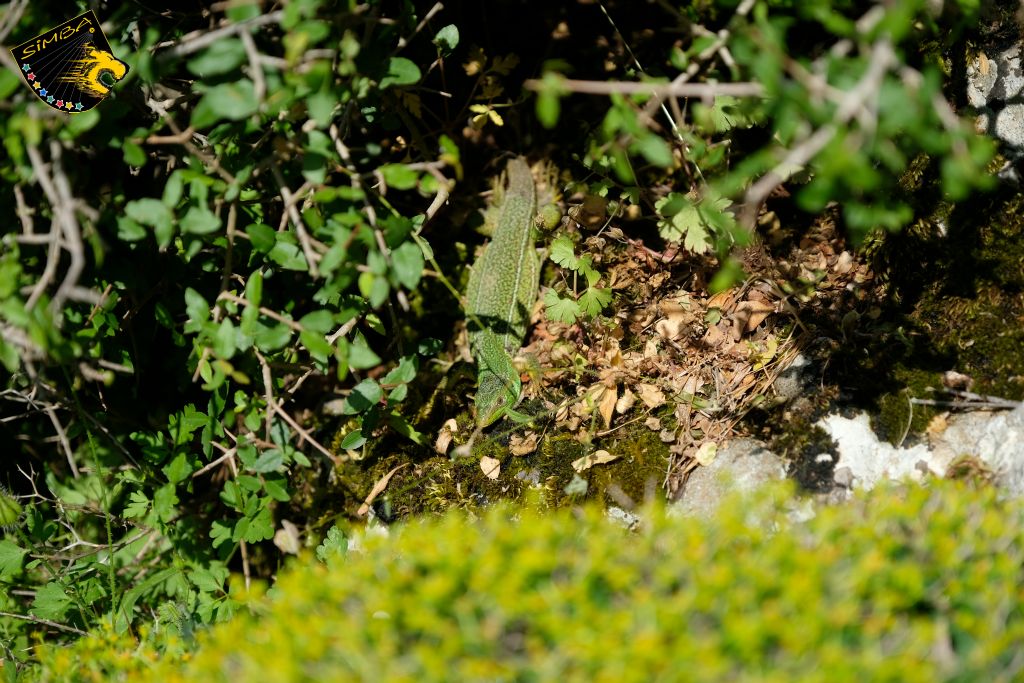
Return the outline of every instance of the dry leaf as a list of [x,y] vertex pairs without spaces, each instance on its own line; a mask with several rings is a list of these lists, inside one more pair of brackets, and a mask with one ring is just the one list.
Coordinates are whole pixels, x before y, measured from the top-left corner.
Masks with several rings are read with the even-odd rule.
[[938,437],[947,429],[948,425],[947,414],[941,413],[931,419],[925,430],[928,436],[933,439]]
[[733,340],[739,340],[744,333],[750,333],[755,329],[771,314],[775,312],[775,305],[767,302],[750,300],[739,303],[733,316]]
[[662,337],[668,340],[675,340],[682,336],[687,327],[687,321],[693,318],[690,312],[692,305],[688,298],[682,301],[668,300],[660,303],[660,309],[664,317],[655,324],[655,330]]
[[454,418],[450,418],[444,423],[439,431],[434,447],[436,452],[442,455],[445,455],[454,435],[458,430],[457,422]]
[[411,463],[404,463],[395,467],[386,474],[377,482],[360,507],[357,512],[357,516],[364,516],[369,512],[371,504],[386,488],[392,477],[401,469]]
[[671,341],[682,337],[686,328],[686,324],[682,316],[677,317],[669,317],[658,321],[655,325],[655,331],[662,337]]
[[297,526],[288,520],[285,519],[281,521],[281,528],[277,530],[273,538],[274,545],[283,552],[289,554],[297,555],[301,547],[299,532]]
[[840,274],[845,274],[850,272],[854,266],[854,260],[852,254],[847,251],[843,251],[838,257],[834,266],[833,267],[834,271]]
[[625,414],[632,408],[636,401],[636,396],[629,388],[625,388],[621,397],[616,401],[615,408],[616,413],[621,414]]
[[522,436],[513,434],[510,440],[509,448],[512,455],[517,456],[522,456],[527,455],[536,451],[539,441],[539,436],[536,432],[528,431]]
[[481,457],[479,465],[481,470],[486,477],[492,480],[497,480],[500,473],[500,460],[486,456]]
[[708,466],[713,462],[717,455],[717,443],[710,441],[705,441],[697,450],[693,457],[701,466]]
[[575,471],[580,473],[596,465],[612,462],[620,458],[620,455],[613,455],[604,450],[598,450],[591,454],[587,455],[572,462],[572,466]]
[[636,386],[640,398],[648,408],[654,409],[663,405],[666,401],[664,394],[657,386],[650,384],[640,384]]
[[661,419],[656,417],[649,417],[644,423],[646,427],[652,431],[660,431],[662,427],[661,423]]
[[617,388],[605,388],[598,406],[598,409],[608,429],[610,426],[617,400]]

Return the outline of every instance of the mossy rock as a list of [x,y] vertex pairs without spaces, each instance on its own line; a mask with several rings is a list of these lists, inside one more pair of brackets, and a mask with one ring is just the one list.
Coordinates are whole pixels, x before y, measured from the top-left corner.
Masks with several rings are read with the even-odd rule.
[[283,573],[269,598],[256,598],[232,620],[201,633],[194,654],[173,650],[157,665],[150,644],[100,633],[67,649],[43,645],[36,676],[49,681],[94,680],[223,681],[376,680],[399,681],[638,681],[835,680],[952,681],[1015,680],[1020,670],[1020,643],[1024,641],[1024,529],[1021,502],[1000,502],[992,489],[938,481],[934,487],[883,488],[839,507],[823,509],[806,524],[791,523],[781,510],[790,490],[726,505],[707,523],[646,510],[640,530],[632,533],[609,521],[600,510],[555,512],[494,507],[479,520],[460,513],[401,526],[388,537],[365,537],[359,551],[333,557],[325,565],[307,558]]

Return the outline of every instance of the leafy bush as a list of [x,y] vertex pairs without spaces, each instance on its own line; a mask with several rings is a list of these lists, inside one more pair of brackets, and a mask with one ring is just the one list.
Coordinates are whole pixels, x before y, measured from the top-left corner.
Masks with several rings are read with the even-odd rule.
[[[695,2],[677,10],[671,3],[606,3],[627,34],[610,23],[595,34],[587,5],[483,3],[490,15],[440,9],[441,5],[293,0],[263,15],[259,3],[217,3],[210,10],[155,12],[136,3],[112,3],[103,21],[115,54],[132,70],[98,109],[68,118],[41,106],[10,69],[0,70],[0,133],[6,154],[0,164],[0,210],[6,216],[0,252],[1,449],[0,480],[18,497],[0,496],[0,520],[10,526],[0,547],[0,640],[7,658],[24,660],[41,630],[52,642],[106,627],[118,638],[148,623],[173,623],[181,634],[231,617],[240,606],[228,576],[271,577],[283,560],[272,540],[292,517],[313,544],[342,507],[318,509],[342,455],[390,432],[430,452],[408,405],[423,365],[438,355],[459,316],[454,286],[468,260],[455,181],[471,196],[474,179],[502,149],[550,150],[554,140],[569,177],[565,191],[607,197],[609,214],[646,216],[669,239],[697,253],[746,240],[733,212],[753,188],[794,149],[827,138],[798,173],[800,205],[812,210],[840,201],[852,230],[899,226],[908,218],[895,181],[911,159],[927,153],[953,198],[980,183],[987,148],[941,106],[945,49],[977,19],[973,3],[963,0],[935,18],[925,0],[880,5],[860,23],[860,2]],[[635,81],[643,74],[628,45],[647,38],[652,11],[670,17],[640,55],[660,80],[687,78],[693,85],[756,81],[756,96],[691,97],[693,107],[661,120],[648,94],[631,94],[616,82],[607,101],[567,96],[574,86],[560,73]],[[567,282],[544,296],[551,318],[567,322],[601,316],[613,306],[611,286],[577,240],[562,236],[551,253]],[[14,43],[68,18],[48,3],[13,3],[0,28]],[[842,93],[877,86],[878,97],[844,109]],[[536,123],[519,84],[539,74]],[[344,423],[331,424],[323,398],[336,397]],[[523,48],[551,39],[551,55]],[[514,18],[505,31],[493,31],[496,16]]]
[[[198,651],[187,662],[168,662],[145,673],[152,680],[387,680],[391,681],[558,680],[616,681],[855,680],[944,681],[1013,679],[1020,667],[1019,644],[1024,636],[1024,532],[1021,503],[997,503],[995,493],[944,482],[934,488],[878,490],[848,506],[823,509],[807,524],[791,523],[771,499],[732,501],[708,524],[653,512],[638,533],[630,533],[592,511],[580,517],[494,510],[477,523],[460,516],[402,526],[392,538],[369,538],[362,549],[327,563],[301,563],[283,574],[269,599],[249,603],[249,610],[201,635]],[[74,679],[86,644],[71,650],[49,649],[43,658],[49,680]],[[114,651],[104,655],[110,676],[126,670]]]

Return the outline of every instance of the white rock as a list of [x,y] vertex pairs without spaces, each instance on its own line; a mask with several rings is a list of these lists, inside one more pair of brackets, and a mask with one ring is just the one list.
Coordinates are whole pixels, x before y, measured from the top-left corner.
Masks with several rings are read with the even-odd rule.
[[845,468],[849,471],[843,473],[844,482],[849,481],[852,475],[852,488],[871,489],[884,479],[895,480],[909,478],[917,481],[922,480],[925,470],[943,477],[952,458],[935,455],[926,445],[922,444],[909,448],[897,448],[886,442],[879,440],[871,428],[868,414],[862,413],[853,418],[847,418],[837,414],[827,416],[817,423],[836,442],[839,458],[835,465],[836,471]]
[[986,412],[976,412],[956,415],[950,418],[947,428],[930,441],[936,458],[951,462],[962,455],[971,455],[980,459],[995,473],[998,485],[1011,497],[1024,497],[1024,404],[1010,411]]
[[783,459],[768,450],[761,442],[746,437],[730,441],[718,449],[715,459],[708,466],[699,468],[691,474],[680,500],[673,508],[682,514],[703,517],[712,515],[724,497],[735,491],[746,493],[751,492],[767,482],[782,480],[787,475]]

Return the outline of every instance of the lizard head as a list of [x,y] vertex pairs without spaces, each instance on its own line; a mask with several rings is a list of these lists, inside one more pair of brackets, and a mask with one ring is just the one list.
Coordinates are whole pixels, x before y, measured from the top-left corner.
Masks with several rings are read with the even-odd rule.
[[478,387],[475,401],[477,414],[476,419],[477,426],[481,428],[486,427],[500,419],[507,411],[515,406],[519,399],[521,384],[518,374],[502,377],[491,371],[481,370],[478,380]]

